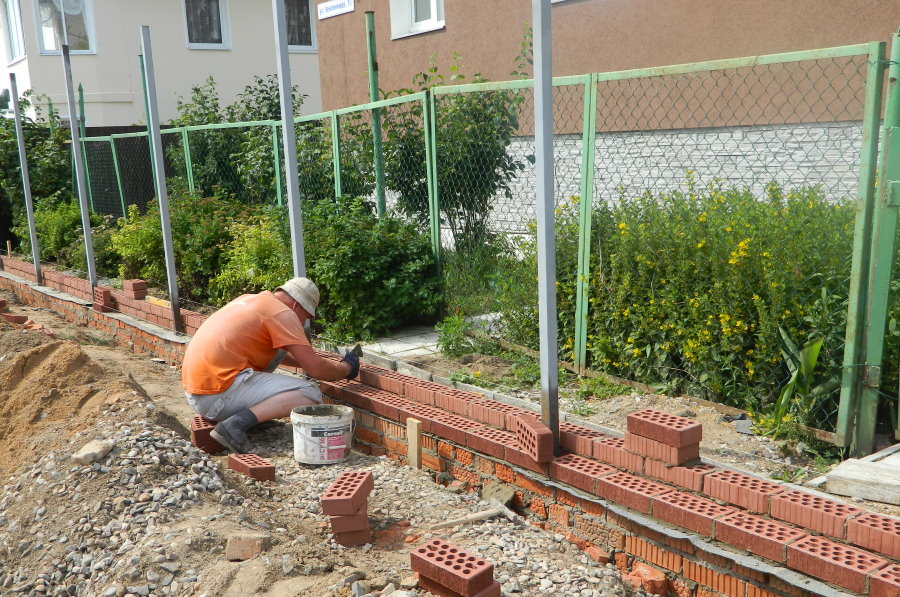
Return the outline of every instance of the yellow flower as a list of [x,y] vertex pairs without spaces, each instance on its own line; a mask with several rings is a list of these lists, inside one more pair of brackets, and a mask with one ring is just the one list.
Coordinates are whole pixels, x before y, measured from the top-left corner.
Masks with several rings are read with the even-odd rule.
[[725,226],[725,230],[726,232],[730,232],[732,231],[732,227],[730,226],[726,227]]
[[752,300],[755,301],[761,300],[760,299],[759,295],[755,294],[752,296]]
[[473,376],[477,378],[480,378],[481,374],[481,372],[479,371],[475,371],[474,373],[473,371]]
[[632,353],[635,357],[636,356],[640,354],[640,350],[636,348],[632,349]]
[[628,227],[626,223],[622,222],[618,224],[618,228],[621,230],[626,230]]
[[706,242],[705,240],[701,240],[701,241],[697,243],[696,247],[699,249],[699,248],[703,248]]

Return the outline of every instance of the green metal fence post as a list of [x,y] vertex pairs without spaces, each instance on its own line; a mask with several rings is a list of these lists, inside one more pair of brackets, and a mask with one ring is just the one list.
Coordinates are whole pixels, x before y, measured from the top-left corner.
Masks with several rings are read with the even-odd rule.
[[856,417],[856,427],[851,447],[851,454],[858,455],[870,453],[874,446],[875,421],[880,397],[881,371],[896,231],[900,201],[900,89],[897,82],[900,77],[900,34],[895,34],[893,38],[889,71],[887,97],[884,119],[884,134],[878,180],[877,200],[874,207],[873,222],[873,234],[869,280],[867,317],[865,333],[865,368],[863,374],[863,389]]
[[[372,111],[372,122],[377,209],[377,214],[380,216],[384,214],[386,208],[385,203],[384,176],[384,160],[382,148],[382,132],[381,109],[375,107]],[[366,21],[370,102],[376,102],[379,98],[378,67],[376,47],[374,13],[368,10],[365,14]]]
[[589,287],[591,243],[591,232],[593,204],[594,169],[596,130],[597,96],[597,84],[595,75],[586,75],[584,82],[584,99],[580,196],[578,260],[576,283],[576,304],[574,354],[574,362],[576,369],[583,372],[586,365],[587,337],[587,327],[589,306],[588,293]]
[[82,146],[83,163],[88,203],[91,211],[94,211],[93,195],[87,148],[87,144],[84,140],[84,137],[81,137],[80,142]]
[[281,161],[278,134],[278,124],[271,124],[272,132],[273,161],[276,187],[276,202],[279,207],[283,206],[282,190]]
[[127,212],[125,200],[124,189],[122,181],[114,138],[110,136],[109,140],[114,170],[119,194],[122,213],[122,218],[127,217]]
[[340,147],[340,129],[338,115],[332,110],[331,115],[332,149],[334,174],[334,179],[335,197],[342,197],[341,170]]
[[428,191],[429,213],[429,220],[433,252],[439,268],[441,263],[440,215],[437,169],[437,155],[435,105],[434,96],[431,90],[427,90],[423,103],[423,124],[426,155],[426,178]]
[[187,129],[182,127],[180,132],[185,164],[185,168],[189,189],[192,194],[195,190],[195,185],[192,166],[192,161],[189,140]]
[[881,117],[885,48],[884,42],[872,42],[868,54],[866,92],[863,119],[858,192],[849,296],[840,400],[834,438],[834,443],[840,446],[848,446],[852,436],[851,427],[862,390],[861,379],[862,373],[860,365],[863,361],[863,340],[872,236],[872,221],[875,199],[875,187],[880,124]]

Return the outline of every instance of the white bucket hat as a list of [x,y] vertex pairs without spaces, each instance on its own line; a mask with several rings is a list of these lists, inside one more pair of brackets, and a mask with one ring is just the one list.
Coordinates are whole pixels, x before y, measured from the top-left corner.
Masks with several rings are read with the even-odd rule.
[[282,290],[303,307],[311,316],[315,316],[315,310],[319,302],[320,294],[316,285],[310,279],[303,277],[294,277],[275,290]]

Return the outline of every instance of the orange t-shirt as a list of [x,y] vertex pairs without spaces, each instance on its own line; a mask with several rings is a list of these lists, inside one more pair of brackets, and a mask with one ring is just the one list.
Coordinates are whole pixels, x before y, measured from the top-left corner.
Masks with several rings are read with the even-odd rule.
[[279,349],[293,345],[310,345],[299,318],[270,292],[265,291],[258,294],[246,294],[235,299],[207,319],[200,327],[189,343],[183,360],[182,377],[184,389],[191,394],[218,394],[229,388],[237,374],[248,368],[264,372]]

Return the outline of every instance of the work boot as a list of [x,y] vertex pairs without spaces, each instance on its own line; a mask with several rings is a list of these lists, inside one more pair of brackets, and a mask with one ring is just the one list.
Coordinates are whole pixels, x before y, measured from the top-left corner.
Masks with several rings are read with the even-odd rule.
[[248,409],[245,409],[218,423],[211,432],[210,436],[230,451],[236,453],[250,453],[250,446],[247,436],[247,431],[259,422],[254,413]]

